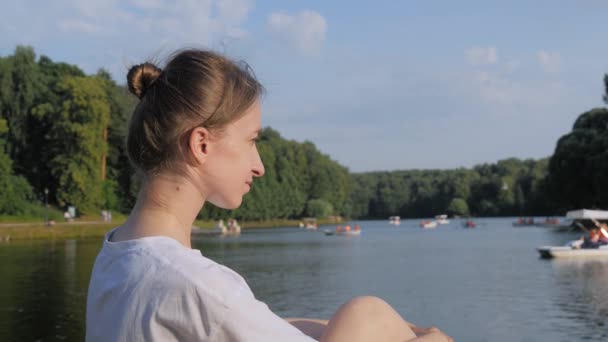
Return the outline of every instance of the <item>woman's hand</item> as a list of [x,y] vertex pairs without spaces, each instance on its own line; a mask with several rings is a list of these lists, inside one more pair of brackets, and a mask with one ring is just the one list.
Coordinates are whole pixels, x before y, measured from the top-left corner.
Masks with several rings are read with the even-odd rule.
[[422,342],[455,342],[452,338],[441,331],[435,327],[427,328],[417,327],[413,326],[415,327],[411,327],[412,331],[416,334],[417,338],[411,341]]

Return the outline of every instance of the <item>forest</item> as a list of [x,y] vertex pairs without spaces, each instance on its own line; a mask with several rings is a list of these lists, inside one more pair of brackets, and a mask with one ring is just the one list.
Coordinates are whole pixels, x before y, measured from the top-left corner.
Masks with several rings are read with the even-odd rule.
[[[563,215],[566,210],[577,208],[608,208],[608,147],[608,108],[583,109],[569,132],[558,139],[553,155],[537,160],[511,158],[468,168],[445,170],[396,170],[377,172],[354,173],[322,152],[310,141],[299,142],[286,139],[269,126],[262,131],[258,146],[267,174],[256,182],[238,210],[227,211],[206,204],[199,215],[200,219],[234,218],[253,221],[335,216],[366,219],[382,219],[394,215],[409,218],[433,216],[444,213],[461,216],[494,216]],[[32,47],[18,46],[11,55],[0,58],[0,216],[40,216],[46,203],[61,211],[69,205],[76,206],[81,213],[97,213],[103,209],[127,213],[134,204],[141,178],[129,162],[124,145],[129,117],[138,100],[101,68],[96,74],[87,75],[79,67],[37,55]],[[608,104],[608,75],[604,75],[603,101]]]

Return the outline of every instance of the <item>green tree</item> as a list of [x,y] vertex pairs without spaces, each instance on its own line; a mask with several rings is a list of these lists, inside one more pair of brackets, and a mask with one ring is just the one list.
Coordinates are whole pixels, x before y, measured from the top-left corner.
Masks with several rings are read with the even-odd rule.
[[0,111],[5,119],[6,118],[9,128],[7,140],[7,146],[10,157],[14,160],[24,155],[28,144],[28,137],[30,122],[30,110],[33,106],[36,94],[36,89],[39,79],[36,57],[34,50],[30,47],[18,46],[15,50],[14,55],[1,61],[0,66]]
[[447,208],[447,210],[448,214],[462,216],[468,216],[469,214],[469,210],[467,202],[464,199],[460,198],[454,198],[450,203]]
[[6,120],[0,118],[0,189],[2,189],[2,193],[0,196],[0,214],[6,214],[13,215],[26,214],[29,206],[29,202],[34,199],[31,187],[24,178],[13,174],[12,165],[12,161],[5,152],[6,142],[6,137],[8,130]]
[[558,142],[554,153],[549,162],[549,190],[551,194],[557,201],[562,211],[574,208],[600,208],[608,206],[608,180],[605,176],[608,172],[608,108],[597,108],[579,115],[571,132],[561,137]]
[[310,217],[324,218],[329,216],[333,214],[333,209],[332,205],[328,202],[324,200],[320,199],[313,199],[308,201],[306,208],[306,215]]
[[[136,97],[129,95],[127,89],[116,84],[112,79],[109,73],[103,69],[99,69],[96,76],[103,82],[110,110],[110,119],[104,135],[108,148],[105,158],[102,157],[102,169],[106,170],[105,174],[105,178],[113,184],[112,188],[115,193],[116,201],[113,207],[107,207],[113,209],[119,209],[125,212],[129,211],[135,203],[136,194],[138,190],[134,178],[134,170],[130,162],[127,154],[125,141],[128,133],[128,120],[136,105],[137,101]],[[106,161],[105,169],[103,164],[104,159]],[[107,193],[108,196],[112,194]]]
[[102,178],[102,157],[107,151],[107,145],[104,138],[104,131],[107,127],[110,119],[110,109],[103,80],[93,77],[68,76],[62,79],[57,85],[56,91],[60,98],[58,110],[55,111],[53,106],[42,106],[38,114],[48,118],[52,123],[49,134],[53,158],[50,161],[51,172],[57,186],[56,197],[59,205],[73,204],[83,210],[96,209],[104,205]]

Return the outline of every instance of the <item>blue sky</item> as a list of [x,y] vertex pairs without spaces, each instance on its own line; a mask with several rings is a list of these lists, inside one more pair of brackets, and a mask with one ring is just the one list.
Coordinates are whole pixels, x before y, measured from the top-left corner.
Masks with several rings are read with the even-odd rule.
[[160,60],[173,50],[185,46],[208,47],[249,63],[268,91],[263,104],[263,123],[276,129],[286,138],[315,143],[319,149],[353,171],[471,167],[476,164],[512,157],[539,158],[551,155],[560,136],[568,132],[579,113],[602,105],[603,75],[608,72],[608,53],[607,34],[608,2],[599,0],[557,1],[288,1],[209,0],[205,1],[132,0],[0,1],[0,55],[10,55],[17,44],[26,44],[55,60],[77,64],[90,74],[102,67],[108,69],[119,83],[123,83],[128,66],[152,58]]

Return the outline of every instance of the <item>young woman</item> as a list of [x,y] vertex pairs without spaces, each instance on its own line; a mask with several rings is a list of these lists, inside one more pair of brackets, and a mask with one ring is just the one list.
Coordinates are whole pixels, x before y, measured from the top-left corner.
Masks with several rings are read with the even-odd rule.
[[107,234],[93,269],[87,299],[86,341],[311,341],[316,338],[325,341],[447,341],[452,340],[436,329],[419,329],[406,322],[385,301],[372,297],[356,298],[343,305],[329,321],[310,319],[283,319],[277,316],[263,303],[257,300],[242,277],[233,271],[203,256],[200,250],[191,249],[191,225],[206,201],[227,209],[238,208],[255,178],[264,176],[264,168],[256,147],[256,142],[261,126],[260,98],[263,88],[247,69],[216,53],[200,50],[185,50],[175,53],[163,70],[149,63],[133,66],[127,75],[129,90],[140,99],[131,119],[127,141],[127,151],[132,162],[144,175],[144,180],[134,208],[125,223]]

